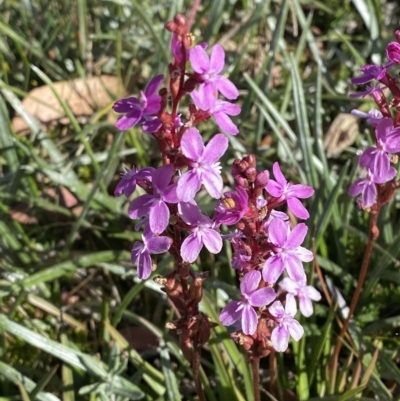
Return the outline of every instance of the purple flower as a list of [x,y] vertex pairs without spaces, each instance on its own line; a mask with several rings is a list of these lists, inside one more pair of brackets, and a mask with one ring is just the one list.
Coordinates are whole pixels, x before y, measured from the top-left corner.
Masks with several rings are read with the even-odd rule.
[[394,128],[393,121],[391,118],[385,117],[380,120],[380,121],[375,131],[375,135],[377,140],[377,145],[383,149],[388,153],[396,153],[400,152],[400,127]]
[[183,221],[189,225],[188,229],[191,233],[183,242],[181,248],[181,255],[183,260],[187,262],[192,263],[196,260],[203,246],[205,246],[210,253],[215,254],[219,253],[222,248],[222,239],[220,233],[215,229],[215,225],[208,216],[203,215],[198,207],[195,203],[181,202],[178,206],[179,212]]
[[249,335],[254,334],[257,328],[258,321],[258,317],[254,307],[262,307],[266,306],[276,299],[276,293],[271,287],[265,287],[258,289],[261,279],[261,273],[258,271],[251,271],[244,276],[240,283],[240,288],[242,296],[240,301],[231,301],[222,311],[219,318],[222,323],[226,326],[230,326],[240,319],[243,333]]
[[313,306],[312,301],[321,301],[321,295],[313,286],[309,286],[304,283],[295,282],[288,278],[284,278],[280,284],[281,289],[290,293],[299,298],[299,305],[301,313],[306,317],[310,317],[313,313]]
[[264,230],[267,231],[269,227],[269,226],[274,219],[279,219],[285,222],[289,220],[289,216],[286,213],[274,210],[272,210],[267,220],[264,224]]
[[276,181],[271,179],[269,180],[267,185],[265,188],[268,193],[280,201],[286,200],[289,208],[296,217],[303,219],[309,218],[309,213],[298,199],[309,198],[314,194],[314,190],[312,187],[300,184],[294,185],[289,184],[282,173],[278,162],[275,162],[273,166],[273,171]]
[[374,99],[377,104],[380,100],[382,96],[383,92],[382,92],[385,87],[386,86],[381,86],[378,84],[372,84],[366,86],[366,90],[359,92],[353,93],[348,96],[351,98],[358,98],[362,97],[362,98],[368,95],[371,95]]
[[269,307],[269,311],[278,325],[272,332],[271,337],[271,341],[276,351],[283,352],[287,349],[290,336],[297,341],[303,336],[304,330],[298,321],[294,319],[294,317],[297,311],[296,303],[293,294],[288,293],[286,297],[285,309],[280,301],[276,301]]
[[385,77],[387,69],[388,66],[381,66],[370,64],[371,65],[366,65],[361,67],[360,70],[362,74],[362,76],[353,78],[351,80],[352,83],[358,85],[365,84],[373,80],[374,79],[379,81],[383,79]]
[[394,42],[390,42],[387,46],[386,48],[387,56],[392,62],[399,63],[400,65],[400,43]]
[[289,224],[279,219],[274,219],[269,226],[268,234],[270,242],[273,246],[271,252],[272,256],[267,259],[263,267],[263,280],[269,283],[275,283],[278,279],[285,269],[291,279],[297,282],[301,282],[306,279],[304,269],[301,262],[308,262],[313,260],[313,253],[300,245],[304,241],[308,228],[303,222],[294,227],[291,232]]
[[138,276],[141,279],[146,279],[150,276],[152,269],[152,262],[150,254],[158,254],[166,252],[170,247],[172,242],[171,239],[165,236],[156,236],[149,230],[145,230],[142,236],[143,242],[137,241],[134,244],[131,253],[131,259],[133,264],[137,264]]
[[128,213],[131,219],[136,219],[145,216],[149,213],[149,223],[151,231],[155,234],[160,234],[166,229],[169,223],[170,212],[166,203],[178,203],[179,201],[176,194],[176,184],[169,185],[174,174],[174,166],[171,164],[159,168],[153,171],[152,174],[153,194],[145,194],[135,199],[130,205]]
[[195,104],[200,110],[207,111],[214,117],[218,126],[225,132],[229,134],[236,135],[239,131],[237,127],[228,116],[229,115],[237,116],[241,110],[239,106],[217,98],[213,88],[210,84],[206,86],[201,86],[198,91],[191,91],[191,97]]
[[208,56],[203,46],[198,45],[190,50],[189,59],[193,69],[197,74],[196,78],[201,81],[203,86],[210,86],[213,92],[215,91],[214,87],[228,99],[235,99],[239,96],[239,92],[233,83],[228,79],[218,74],[223,70],[225,62],[225,52],[221,45],[215,45],[212,49],[210,59]]
[[151,182],[151,174],[155,169],[151,167],[148,167],[138,171],[134,165],[131,170],[125,168],[125,172],[121,176],[121,180],[115,189],[114,194],[117,197],[122,195],[122,192],[128,199],[136,188],[137,180],[147,180]]
[[348,191],[350,196],[355,197],[361,194],[361,205],[366,208],[371,207],[376,202],[377,198],[377,192],[376,185],[371,181],[371,177],[369,174],[364,178],[360,178],[355,181],[350,187]]
[[355,109],[351,111],[351,114],[359,118],[366,118],[367,123],[375,125],[379,124],[380,121],[383,117],[382,113],[378,110],[374,109],[372,109],[367,113],[361,111],[356,109]]
[[208,193],[214,198],[220,198],[222,193],[223,183],[222,178],[220,173],[221,167],[218,161],[225,152],[228,146],[228,139],[222,134],[218,134],[213,137],[205,147],[201,136],[197,128],[191,128],[183,134],[181,142],[181,147],[183,155],[188,159],[188,164],[191,169],[186,173],[181,176],[178,182],[177,191],[178,198],[182,201],[187,202],[193,199],[203,183]]
[[224,199],[221,200],[216,208],[214,218],[213,216],[214,221],[218,224],[232,225],[235,224],[242,219],[248,209],[248,196],[246,191],[241,187],[237,187],[236,190],[238,192],[226,192],[224,195]]
[[127,98],[116,101],[113,106],[113,110],[119,113],[126,113],[126,115],[119,117],[115,127],[121,130],[126,130],[138,124],[143,124],[144,131],[148,133],[156,132],[161,127],[161,122],[157,117],[153,117],[160,111],[161,105],[161,96],[158,95],[158,89],[163,79],[163,75],[158,75],[150,80],[143,93],[141,91],[141,100],[134,97]]

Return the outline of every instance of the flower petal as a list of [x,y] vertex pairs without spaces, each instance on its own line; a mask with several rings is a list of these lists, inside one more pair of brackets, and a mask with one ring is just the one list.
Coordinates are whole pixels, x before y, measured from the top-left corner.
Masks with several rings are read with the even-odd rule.
[[202,247],[203,247],[203,243],[199,237],[195,234],[190,234],[183,242],[181,248],[181,255],[183,260],[187,262],[192,263],[196,260],[199,254]]
[[146,87],[145,92],[146,97],[153,97],[158,91],[159,87],[163,80],[164,76],[161,74],[156,76],[150,80]]
[[220,129],[225,132],[232,135],[237,135],[235,134],[239,133],[239,129],[237,127],[232,121],[225,113],[221,112],[217,112],[213,114],[216,121],[216,122]]
[[189,159],[193,161],[200,161],[204,151],[204,146],[202,138],[199,132],[196,128],[189,128],[183,135],[181,141],[181,145],[182,153]]
[[271,284],[276,282],[284,270],[285,267],[284,258],[282,254],[278,254],[268,258],[263,267],[262,273],[264,281]]
[[181,176],[177,184],[177,196],[180,201],[184,202],[188,202],[194,199],[195,195],[200,190],[201,184],[201,180],[196,170],[191,170]]
[[211,197],[217,199],[221,198],[223,187],[223,181],[218,169],[217,171],[212,168],[204,168],[202,174],[202,183],[204,184],[205,188]]
[[200,45],[196,45],[195,47],[190,50],[189,57],[190,62],[192,67],[195,72],[199,74],[203,74],[209,71],[210,65],[210,61],[208,56],[204,48]]
[[288,235],[288,224],[280,219],[273,219],[269,225],[268,233],[270,242],[276,246],[279,247],[284,247],[287,241]]
[[149,238],[147,241],[147,250],[148,250],[150,254],[158,254],[166,252],[169,249],[171,245],[171,241],[169,237],[163,236],[154,236],[156,237]]
[[217,44],[213,46],[211,53],[210,62],[209,67],[210,65],[210,72],[214,74],[218,74],[223,70],[225,62],[225,52],[222,46],[218,44]]
[[234,301],[230,301],[226,306],[221,312],[219,318],[223,325],[228,326],[234,324],[237,320],[241,318],[243,311],[243,304],[242,302]]
[[220,160],[220,159],[224,154],[228,148],[229,142],[228,138],[222,134],[217,134],[211,139],[205,147],[203,154],[201,158],[201,161],[206,164],[212,164]]
[[152,263],[151,258],[148,252],[144,252],[139,255],[139,257],[137,263],[137,267],[138,277],[141,279],[146,279],[150,276],[152,267]]
[[296,198],[288,198],[287,201],[288,206],[292,213],[297,217],[303,219],[308,219],[310,216],[308,211],[307,210],[300,201]]
[[168,227],[170,214],[169,209],[165,202],[161,200],[157,200],[150,209],[149,222],[151,231],[155,234],[161,234]]
[[296,225],[288,236],[286,241],[285,248],[288,249],[295,249],[300,246],[303,242],[306,235],[307,235],[308,228],[304,223],[300,223]]
[[276,299],[276,294],[273,288],[267,287],[263,287],[265,288],[258,289],[257,291],[253,292],[249,298],[249,302],[251,306],[258,307],[262,307],[268,305]]
[[287,254],[285,258],[285,263],[286,271],[291,279],[297,282],[303,283],[306,278],[304,268],[299,258],[296,254]]
[[216,230],[209,228],[211,229],[202,229],[202,239],[205,246],[208,250],[209,252],[213,254],[217,254],[221,251],[223,243],[222,240],[220,233],[219,234]]
[[239,92],[235,85],[228,79],[226,77],[220,76],[215,81],[216,86],[219,92],[228,99],[232,100],[237,98],[239,96]]
[[268,309],[269,313],[273,316],[278,319],[282,319],[284,317],[285,313],[284,307],[280,301],[275,301]]
[[250,335],[254,334],[257,328],[258,320],[257,314],[253,308],[249,305],[245,305],[243,310],[242,319],[242,330],[246,335]]
[[299,297],[299,308],[302,315],[306,317],[310,317],[313,313],[313,305],[311,299],[307,297]]
[[245,274],[240,283],[240,290],[243,295],[245,295],[250,296],[253,292],[257,290],[258,287],[261,280],[261,274],[258,270],[254,270]]
[[297,320],[293,319],[288,319],[287,323],[287,327],[291,336],[295,341],[299,341],[302,337],[304,334],[304,330],[300,323]]
[[271,337],[271,341],[273,346],[276,351],[280,352],[284,352],[288,348],[289,336],[290,338],[289,331],[282,325],[277,326],[272,332]]
[[148,214],[151,206],[153,203],[155,199],[153,195],[145,194],[133,200],[133,201],[130,205],[128,210],[128,214],[131,219],[136,219],[144,216]]
[[174,168],[174,164],[170,164],[161,167],[155,170],[152,174],[152,182],[156,189],[158,193],[162,193],[162,190],[166,188],[170,183],[175,170]]

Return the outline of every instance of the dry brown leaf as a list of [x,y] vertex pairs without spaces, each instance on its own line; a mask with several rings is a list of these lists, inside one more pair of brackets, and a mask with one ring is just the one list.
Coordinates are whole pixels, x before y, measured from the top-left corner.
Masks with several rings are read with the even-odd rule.
[[326,152],[328,158],[335,157],[339,156],[346,148],[353,144],[356,138],[359,128],[358,119],[349,113],[340,113],[333,121],[329,129],[325,135],[323,145]]
[[[59,95],[68,105],[75,116],[80,117],[90,117],[95,111],[108,105],[116,98],[125,96],[125,92],[120,82],[117,77],[107,75],[103,75],[98,77],[91,77],[84,80],[80,78],[69,81],[63,81],[55,82],[54,86]],[[51,88],[46,85],[34,89],[30,91],[27,97],[23,99],[22,104],[26,111],[41,122],[42,126],[50,126],[56,123],[68,123],[69,121]],[[12,119],[12,128],[16,133],[21,134],[29,132],[29,128],[25,122],[21,117],[18,116]]]
[[31,209],[29,205],[24,203],[20,203],[14,208],[9,210],[9,213],[12,219],[22,224],[33,225],[38,223],[38,219],[34,216],[32,216],[26,213],[27,210],[29,212],[30,208]]

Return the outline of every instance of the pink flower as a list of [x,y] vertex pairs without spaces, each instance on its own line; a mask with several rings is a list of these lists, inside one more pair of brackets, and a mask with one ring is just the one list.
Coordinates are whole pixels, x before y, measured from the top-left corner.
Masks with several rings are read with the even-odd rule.
[[155,234],[160,234],[166,229],[169,223],[170,212],[167,203],[179,203],[176,192],[177,184],[170,184],[172,177],[174,174],[174,166],[170,164],[159,168],[153,171],[152,174],[153,194],[145,194],[135,199],[130,205],[128,213],[130,218],[135,219],[149,215],[149,224],[151,231]]
[[192,99],[195,104],[200,110],[207,111],[214,117],[217,124],[222,131],[235,136],[239,131],[237,127],[228,116],[232,115],[235,116],[239,114],[241,110],[238,105],[218,99],[215,93],[214,86],[208,85],[206,86],[201,86],[198,91],[192,91],[191,94]]
[[388,59],[396,63],[400,64],[400,43],[395,42],[391,42],[387,45],[386,50],[386,51]]
[[222,248],[222,239],[220,233],[216,230],[215,225],[208,216],[203,215],[197,205],[193,202],[181,202],[178,206],[179,212],[183,221],[189,225],[188,229],[191,233],[183,242],[181,248],[181,255],[183,260],[192,264],[196,259],[204,245],[210,253],[215,254],[219,253]]
[[138,277],[141,279],[146,279],[150,276],[152,269],[152,262],[150,254],[158,254],[166,252],[170,247],[172,242],[171,239],[165,236],[156,236],[149,230],[145,230],[142,236],[143,242],[137,241],[134,244],[131,253],[131,257],[132,263],[137,265],[138,273]]
[[210,86],[213,92],[215,91],[214,87],[228,99],[235,99],[239,96],[239,92],[233,83],[228,79],[223,76],[219,75],[224,68],[225,60],[225,53],[223,47],[220,45],[215,45],[212,49],[210,59],[208,56],[203,46],[197,44],[190,52],[189,59],[193,69],[197,73],[196,78],[202,82],[202,86]]
[[276,294],[274,290],[269,287],[265,287],[258,289],[261,279],[261,273],[258,271],[251,271],[245,275],[241,281],[240,285],[241,295],[242,293],[241,301],[231,301],[222,311],[220,315],[220,320],[225,326],[229,326],[233,324],[238,320],[241,319],[241,326],[244,334],[251,335],[256,331],[258,322],[258,317],[254,307],[262,307],[266,306],[275,300]]
[[219,224],[231,225],[235,224],[242,219],[248,209],[248,196],[246,191],[241,187],[237,187],[236,190],[238,192],[226,192],[224,195],[224,199],[221,200],[216,208],[216,212],[213,218],[216,223]]
[[213,197],[217,199],[221,197],[223,185],[222,178],[220,172],[221,169],[219,160],[225,152],[228,146],[228,140],[224,134],[218,134],[213,137],[205,147],[202,138],[199,132],[196,128],[191,128],[182,135],[181,146],[183,155],[188,159],[189,171],[181,176],[178,182],[177,190],[177,194],[180,201],[188,202],[193,199],[203,183],[208,193]]
[[276,180],[269,179],[267,186],[265,188],[270,195],[278,199],[278,201],[282,201],[286,200],[289,208],[295,216],[304,219],[309,218],[309,213],[298,199],[299,198],[309,198],[314,194],[314,190],[312,187],[300,184],[294,185],[289,184],[282,173],[278,162],[275,162],[273,166],[273,172]]
[[119,117],[115,127],[121,130],[127,130],[138,124],[144,124],[143,128],[145,132],[150,133],[156,132],[161,127],[161,122],[155,115],[160,111],[161,105],[161,97],[157,93],[160,85],[163,79],[163,75],[158,75],[150,80],[143,93],[141,91],[141,100],[134,97],[127,98],[116,101],[113,106],[113,110],[119,113],[126,113],[126,115]]
[[269,312],[274,318],[278,325],[272,332],[271,339],[272,344],[276,351],[283,352],[287,349],[290,336],[298,342],[304,334],[304,330],[298,321],[294,319],[294,317],[297,311],[296,303],[293,294],[288,293],[286,297],[285,309],[280,301],[275,301],[269,308]]
[[134,165],[131,170],[125,168],[125,172],[121,176],[121,180],[115,189],[114,194],[116,196],[121,196],[123,192],[128,199],[133,192],[134,192],[136,188],[137,180],[143,180],[145,179],[151,182],[151,174],[155,169],[151,167],[148,167],[138,171]]
[[303,222],[294,227],[291,232],[289,224],[277,218],[270,223],[268,231],[269,240],[272,245],[271,255],[266,261],[263,267],[263,280],[269,283],[275,283],[285,269],[290,278],[297,282],[302,282],[306,279],[302,262],[308,262],[313,260],[313,253],[300,245],[304,241],[308,228]]
[[284,278],[279,284],[282,289],[290,293],[299,298],[299,305],[301,313],[306,317],[310,317],[313,313],[313,306],[312,301],[321,301],[321,295],[313,286],[309,286],[305,283],[294,282],[289,278]]

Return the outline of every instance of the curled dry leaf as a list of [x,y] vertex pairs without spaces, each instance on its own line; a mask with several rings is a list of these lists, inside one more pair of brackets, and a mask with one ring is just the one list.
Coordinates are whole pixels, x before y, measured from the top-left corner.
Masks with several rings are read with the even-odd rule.
[[[69,81],[63,81],[55,82],[54,86],[59,95],[68,105],[74,115],[78,118],[87,118],[93,115],[95,111],[107,106],[117,98],[125,96],[125,92],[120,81],[117,77],[106,75],[102,75],[97,77],[92,77],[85,79],[80,78]],[[22,104],[26,111],[42,123],[45,128],[59,123],[67,124],[69,121],[63,109],[49,85],[45,85],[34,89],[23,99]],[[29,133],[29,127],[21,117],[17,116],[12,119],[12,129],[18,134]]]
[[333,121],[324,137],[324,141],[323,145],[326,152],[328,158],[335,157],[339,156],[343,151],[345,149],[354,143],[359,129],[358,119],[349,113],[340,113]]

